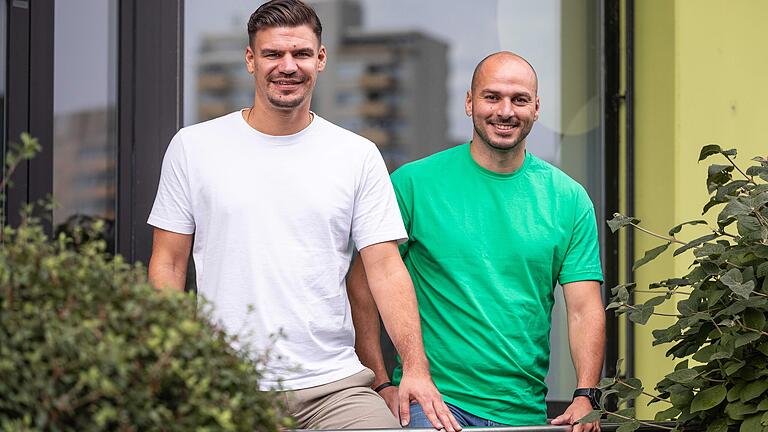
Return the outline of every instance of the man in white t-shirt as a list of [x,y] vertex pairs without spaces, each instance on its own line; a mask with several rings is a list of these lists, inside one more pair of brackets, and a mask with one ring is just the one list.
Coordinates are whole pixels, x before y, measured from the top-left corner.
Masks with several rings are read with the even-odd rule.
[[[272,0],[256,10],[248,22],[249,44],[244,55],[248,71],[254,75],[255,93],[252,107],[178,131],[167,149],[156,199],[148,223],[154,227],[153,251],[149,266],[149,280],[160,289],[183,290],[190,248],[195,259],[198,293],[212,303],[214,318],[250,348],[259,351],[271,346],[272,362],[262,382],[263,389],[285,389],[290,413],[297,419],[299,428],[320,429],[359,428],[393,428],[408,420],[408,399],[420,402],[435,427],[460,430],[432,382],[421,338],[421,331],[412,283],[399,255],[396,243],[407,238],[384,163],[374,144],[323,119],[309,110],[315,80],[326,64],[326,50],[321,44],[321,25],[314,11],[299,0]],[[361,364],[354,350],[354,330],[345,279],[355,247],[364,262],[369,283],[384,322],[404,362],[404,375],[399,391],[403,401],[400,422],[394,418],[383,400],[371,388],[375,375]],[[271,345],[272,335],[282,335]]]

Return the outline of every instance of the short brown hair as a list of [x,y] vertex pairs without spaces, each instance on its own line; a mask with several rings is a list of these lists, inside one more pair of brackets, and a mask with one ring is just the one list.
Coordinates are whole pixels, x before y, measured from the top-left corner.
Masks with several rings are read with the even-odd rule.
[[271,0],[260,6],[251,16],[248,22],[249,43],[252,45],[255,36],[258,31],[266,28],[279,27],[294,27],[307,25],[311,27],[319,42],[321,42],[322,26],[318,17],[313,9],[301,0]]

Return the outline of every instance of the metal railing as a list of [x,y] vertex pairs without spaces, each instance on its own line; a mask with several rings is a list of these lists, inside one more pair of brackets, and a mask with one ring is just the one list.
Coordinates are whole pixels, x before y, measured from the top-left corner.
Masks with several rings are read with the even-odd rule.
[[[569,432],[573,429],[571,425],[551,425],[530,426],[479,427],[468,427],[463,430],[475,432]],[[429,428],[414,428],[412,429],[356,429],[334,430],[325,430],[322,432],[369,432],[373,431],[380,432],[435,432],[435,429]],[[666,428],[674,427],[674,423],[670,422],[665,422],[643,421],[649,424],[642,424],[637,431],[644,432],[667,430]],[[611,423],[601,422],[601,432],[615,432],[622,423]],[[703,431],[703,428],[690,427],[686,427],[686,431]],[[312,431],[309,429],[296,429],[292,432],[307,432]]]

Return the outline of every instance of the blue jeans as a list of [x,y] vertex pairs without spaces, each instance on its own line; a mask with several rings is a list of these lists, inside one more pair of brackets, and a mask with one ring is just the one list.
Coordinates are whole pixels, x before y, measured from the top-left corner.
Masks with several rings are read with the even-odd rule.
[[[483,427],[506,426],[506,425],[482,418],[467,412],[451,404],[445,403],[453,415],[462,427]],[[417,403],[411,403],[410,408],[410,421],[407,428],[435,428],[426,416],[421,406]]]

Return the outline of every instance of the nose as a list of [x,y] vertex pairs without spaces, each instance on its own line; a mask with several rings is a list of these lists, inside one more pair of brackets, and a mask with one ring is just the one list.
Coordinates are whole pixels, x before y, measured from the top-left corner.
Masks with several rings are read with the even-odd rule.
[[278,66],[278,71],[284,74],[290,75],[297,71],[298,68],[294,58],[290,53],[286,53],[282,58]]
[[506,119],[510,118],[514,116],[514,105],[510,99],[504,98],[500,102],[497,106],[497,115],[502,118]]

